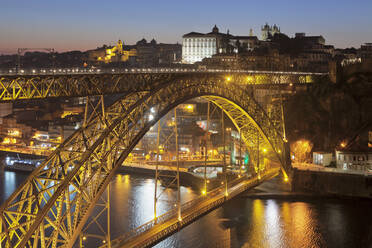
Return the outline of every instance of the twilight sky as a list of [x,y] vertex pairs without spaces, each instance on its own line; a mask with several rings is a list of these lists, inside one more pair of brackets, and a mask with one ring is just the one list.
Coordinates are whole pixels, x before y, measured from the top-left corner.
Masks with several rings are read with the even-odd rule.
[[215,23],[222,33],[229,29],[231,34],[248,35],[249,29],[253,28],[254,34],[260,36],[260,26],[266,23],[279,25],[282,32],[293,37],[295,32],[305,32],[310,35],[323,35],[328,43],[342,48],[351,46],[358,47],[365,42],[372,42],[372,0],[261,0],[237,0],[233,1],[209,0],[189,0],[185,1],[177,0],[115,0],[0,0],[0,53],[15,53],[18,47],[51,47],[59,51],[92,49],[103,44],[112,44],[120,38],[127,44],[132,44],[143,38],[150,40],[154,37],[158,42],[169,43],[181,42],[182,35],[191,31],[209,32]]

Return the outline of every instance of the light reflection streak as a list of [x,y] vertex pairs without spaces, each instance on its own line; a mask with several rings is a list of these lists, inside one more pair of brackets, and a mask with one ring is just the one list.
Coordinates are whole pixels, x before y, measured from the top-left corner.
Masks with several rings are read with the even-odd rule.
[[15,191],[16,187],[16,176],[15,172],[5,171],[4,174],[5,178],[4,182],[6,183],[5,186],[5,198],[7,198]]
[[279,208],[278,203],[273,200],[269,200],[268,199],[265,213],[266,231],[266,236],[270,245],[268,246],[271,247],[280,247],[281,242],[282,238],[282,231],[280,223]]

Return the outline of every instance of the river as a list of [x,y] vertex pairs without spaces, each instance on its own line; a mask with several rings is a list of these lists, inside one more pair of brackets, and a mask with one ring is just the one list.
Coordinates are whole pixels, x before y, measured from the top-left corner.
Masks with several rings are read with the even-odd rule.
[[[160,248],[177,247],[187,248],[222,247],[241,247],[274,248],[278,247],[293,248],[309,247],[313,248],[322,247],[368,248],[372,247],[372,201],[362,200],[348,200],[305,197],[292,199],[285,199],[273,197],[269,199],[262,199],[247,197],[243,195],[227,203],[223,206],[209,213],[177,233],[164,240],[154,247]],[[153,203],[154,179],[139,175],[132,175],[118,174],[110,184],[111,191],[112,236],[116,236],[149,220],[153,217]],[[0,180],[0,203],[4,201],[27,176],[27,174],[6,171]],[[171,201],[176,193],[172,190],[167,190],[164,194],[164,199],[159,202],[159,211],[163,212],[172,207]],[[182,187],[181,196],[183,202],[193,199],[198,194],[190,188]],[[96,247],[91,243],[86,243],[86,247]]]

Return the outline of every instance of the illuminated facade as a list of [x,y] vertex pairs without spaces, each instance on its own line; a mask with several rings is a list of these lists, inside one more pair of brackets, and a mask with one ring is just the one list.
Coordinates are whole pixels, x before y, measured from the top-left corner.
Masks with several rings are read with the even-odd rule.
[[117,62],[125,62],[129,60],[130,58],[138,56],[137,55],[137,50],[133,48],[128,50],[124,50],[123,45],[123,43],[120,39],[115,46],[109,47],[105,47],[94,50],[88,52],[88,56],[90,61],[102,62],[106,63]]
[[253,35],[252,29],[249,36],[232,36],[227,30],[227,33],[220,33],[218,27],[215,25],[210,33],[205,34],[203,33],[193,32],[183,35],[182,54],[182,63],[192,64],[196,62],[199,62],[206,58],[210,58],[214,55],[219,54],[233,53],[237,53],[243,51],[251,51],[259,45],[259,41],[257,37]]
[[212,57],[212,55],[219,53],[223,53],[227,52],[229,38],[233,38],[229,33],[225,34],[220,32],[216,25],[215,25],[211,32],[206,34],[195,32],[188,33],[183,36],[182,51],[182,63],[192,64],[196,62],[202,61],[202,59]]

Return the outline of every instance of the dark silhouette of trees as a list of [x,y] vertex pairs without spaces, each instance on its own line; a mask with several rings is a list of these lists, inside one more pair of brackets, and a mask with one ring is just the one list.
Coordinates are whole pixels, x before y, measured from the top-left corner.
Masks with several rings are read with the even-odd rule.
[[314,150],[327,150],[331,151],[337,147],[341,141],[350,138],[359,130],[367,124],[372,122],[372,99],[371,95],[372,87],[372,82],[368,82],[368,78],[362,75],[358,75],[358,77],[353,76],[353,80],[349,77],[344,77],[336,83],[332,83],[327,77],[321,78],[305,91],[298,92],[287,101],[285,107],[285,116],[289,140],[292,142],[302,139],[310,140],[314,145]]

